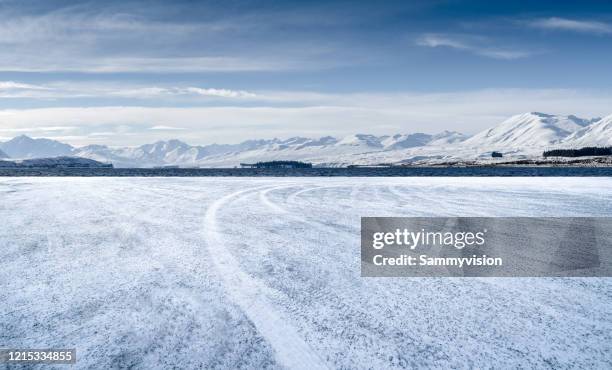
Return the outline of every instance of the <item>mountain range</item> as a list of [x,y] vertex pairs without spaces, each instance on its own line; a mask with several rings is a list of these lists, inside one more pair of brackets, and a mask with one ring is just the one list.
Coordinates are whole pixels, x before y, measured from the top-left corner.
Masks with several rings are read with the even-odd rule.
[[612,145],[612,115],[603,118],[585,119],[571,115],[563,116],[532,112],[513,116],[490,128],[477,133],[471,137],[454,131],[445,131],[434,135],[422,133],[383,135],[356,134],[341,138],[328,136],[319,138],[294,137],[287,139],[248,140],[238,144],[214,144],[203,146],[193,146],[178,140],[161,141],[136,147],[119,148],[102,145],[90,145],[82,147],[75,147],[53,140],[42,138],[35,139],[22,135],[0,144],[0,159],[4,151],[9,158],[24,159],[65,156],[83,157],[113,164],[117,167],[149,167],[169,165],[187,167],[233,167],[242,163],[269,160],[299,160],[312,162],[316,165],[339,166],[358,164],[422,162],[429,163],[445,161],[474,160],[489,158],[492,151],[501,151],[505,157],[517,158],[533,158],[541,156],[543,149],[557,148]]
[[53,157],[69,155],[73,153],[74,149],[72,146],[53,140],[42,138],[36,140],[24,135],[20,135],[7,142],[0,143],[0,149],[11,158],[22,159],[26,159],[46,157]]

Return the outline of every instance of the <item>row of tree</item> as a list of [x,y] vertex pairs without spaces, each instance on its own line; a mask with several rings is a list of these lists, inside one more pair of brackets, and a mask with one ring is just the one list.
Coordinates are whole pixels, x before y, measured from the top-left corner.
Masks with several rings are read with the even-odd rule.
[[295,161],[270,161],[266,162],[257,162],[253,167],[260,168],[312,168],[312,164],[303,162]]
[[552,150],[544,151],[543,156],[546,157],[550,157],[554,156],[559,157],[571,157],[594,156],[605,156],[612,155],[612,147],[585,147],[578,149],[556,149]]

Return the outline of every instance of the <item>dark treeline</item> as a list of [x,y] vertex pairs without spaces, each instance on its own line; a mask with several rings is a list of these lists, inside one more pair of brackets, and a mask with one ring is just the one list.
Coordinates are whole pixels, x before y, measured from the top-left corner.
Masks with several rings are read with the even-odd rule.
[[559,157],[571,157],[594,156],[605,156],[612,155],[612,147],[602,147],[604,148],[596,147],[586,147],[578,149],[556,149],[552,150],[544,151],[543,156],[546,157],[556,156]]
[[266,162],[257,162],[255,165],[256,168],[312,168],[312,164],[303,162],[295,161],[270,161]]

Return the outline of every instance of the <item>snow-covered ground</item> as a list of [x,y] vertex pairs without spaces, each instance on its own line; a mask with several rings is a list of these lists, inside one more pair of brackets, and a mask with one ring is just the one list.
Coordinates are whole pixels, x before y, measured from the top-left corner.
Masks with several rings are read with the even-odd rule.
[[5,178],[0,181],[0,347],[53,348],[77,348],[77,368],[133,367],[138,368],[403,368],[426,367],[449,368],[612,368],[612,278],[360,278],[359,216],[612,216],[612,178],[597,178]]

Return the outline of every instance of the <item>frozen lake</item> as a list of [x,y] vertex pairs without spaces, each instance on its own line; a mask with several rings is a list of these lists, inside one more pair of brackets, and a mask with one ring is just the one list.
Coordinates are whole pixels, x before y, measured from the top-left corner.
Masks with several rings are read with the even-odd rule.
[[0,178],[0,345],[4,347],[77,349],[77,368],[133,367],[138,368],[362,368],[465,367],[612,368],[612,278],[360,278],[360,216],[612,216],[612,178],[470,178],[270,178]]

